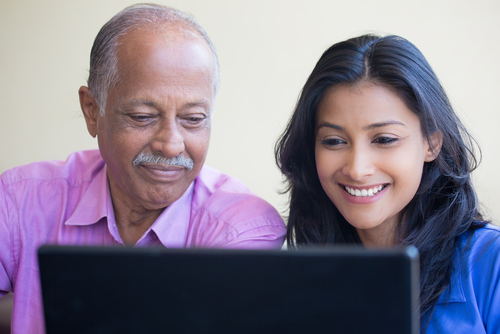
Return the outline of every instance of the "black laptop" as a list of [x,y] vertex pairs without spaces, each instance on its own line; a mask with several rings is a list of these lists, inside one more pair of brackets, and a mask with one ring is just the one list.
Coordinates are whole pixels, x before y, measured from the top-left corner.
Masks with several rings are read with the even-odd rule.
[[212,333],[216,334],[231,333],[288,333],[324,333],[417,334],[419,330],[418,295],[418,251],[413,247],[396,250],[367,250],[361,247],[306,249],[296,251],[262,250],[229,250],[99,247],[42,246],[39,250],[39,261],[47,334],[112,333]]

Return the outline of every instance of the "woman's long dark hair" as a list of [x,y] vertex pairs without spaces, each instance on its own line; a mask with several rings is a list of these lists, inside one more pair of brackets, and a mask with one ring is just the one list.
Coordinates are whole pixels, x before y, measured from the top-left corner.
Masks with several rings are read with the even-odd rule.
[[422,54],[412,43],[398,36],[385,36],[363,35],[331,46],[321,57],[303,88],[291,119],[275,147],[276,162],[287,179],[287,190],[290,194],[290,209],[288,223],[287,241],[290,248],[314,244],[357,244],[362,243],[355,229],[343,217],[323,190],[318,177],[315,161],[315,119],[318,106],[326,90],[335,85],[356,85],[365,81],[384,86],[399,94],[409,109],[419,117],[423,136],[431,143],[430,136],[438,130],[442,136],[442,147],[435,161],[425,163],[421,183],[414,197],[401,213],[401,222],[396,233],[396,244],[414,245],[419,249],[421,262],[420,279],[421,292],[420,299],[422,317],[432,311],[440,296],[450,284],[453,267],[452,260],[458,237],[465,232],[482,226],[482,216],[479,210],[477,198],[471,182],[470,173],[476,168],[478,163],[474,155],[474,141],[455,114],[447,97],[435,74]]

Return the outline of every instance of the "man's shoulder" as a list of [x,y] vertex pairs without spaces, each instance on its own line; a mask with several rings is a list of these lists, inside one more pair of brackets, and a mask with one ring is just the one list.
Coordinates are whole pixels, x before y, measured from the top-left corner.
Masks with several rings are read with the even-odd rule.
[[2,182],[5,186],[12,185],[19,182],[35,180],[42,181],[48,181],[62,179],[71,184],[76,185],[82,182],[90,181],[96,173],[104,167],[104,162],[98,150],[90,150],[88,151],[80,151],[70,154],[65,161],[59,160],[54,160],[34,162],[29,164],[15,167],[4,172],[1,176]]
[[186,244],[201,247],[246,248],[260,249],[271,248],[278,248],[282,246],[286,230],[283,220],[274,207],[251,191],[241,182],[235,178],[205,165],[195,181],[191,205],[189,236],[190,241]]
[[192,205],[192,209],[196,211],[202,210],[208,211],[214,216],[229,222],[233,221],[237,218],[238,221],[249,221],[264,217],[275,219],[282,225],[282,222],[279,214],[273,206],[266,201],[255,194],[243,183],[234,177],[223,173],[211,167],[205,165],[196,180],[195,185]]
[[236,178],[209,166],[204,165],[198,176],[196,180],[196,185],[197,190],[201,190],[205,191],[208,196],[219,191],[224,191],[238,193],[253,194],[247,186]]

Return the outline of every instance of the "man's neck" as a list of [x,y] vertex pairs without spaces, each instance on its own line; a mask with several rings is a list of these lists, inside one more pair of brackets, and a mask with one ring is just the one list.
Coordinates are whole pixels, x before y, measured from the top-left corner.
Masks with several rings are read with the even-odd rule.
[[154,210],[150,210],[139,212],[127,207],[121,207],[119,200],[117,204],[113,203],[116,224],[118,231],[122,240],[125,245],[135,245],[144,234],[153,224],[164,209]]
[[147,203],[141,203],[140,200],[131,198],[113,181],[111,174],[108,169],[108,182],[110,194],[112,202],[115,219],[115,223],[122,241],[125,245],[134,246],[154,223],[165,208],[157,205],[152,207],[147,207]]

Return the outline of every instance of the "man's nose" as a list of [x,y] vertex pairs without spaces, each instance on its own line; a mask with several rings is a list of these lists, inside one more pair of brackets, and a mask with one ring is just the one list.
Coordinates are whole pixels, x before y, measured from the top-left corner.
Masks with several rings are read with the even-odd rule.
[[184,137],[180,131],[179,126],[175,120],[166,120],[160,124],[160,128],[156,132],[151,144],[153,152],[158,152],[168,158],[172,158],[177,156],[183,152],[185,148],[184,143]]
[[371,153],[368,148],[353,147],[349,151],[346,156],[345,162],[344,166],[342,170],[343,174],[356,181],[360,181],[366,177],[374,174],[375,168],[373,164]]

